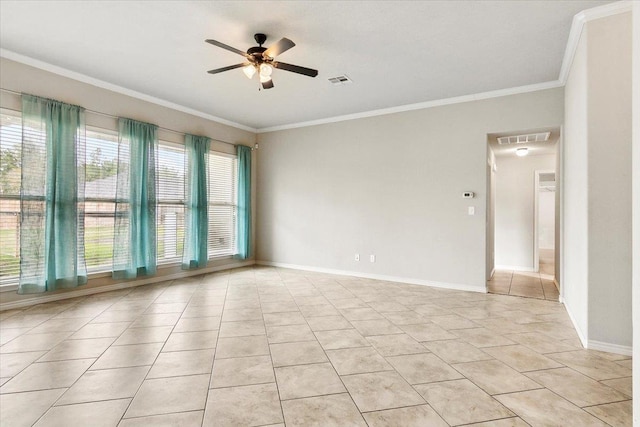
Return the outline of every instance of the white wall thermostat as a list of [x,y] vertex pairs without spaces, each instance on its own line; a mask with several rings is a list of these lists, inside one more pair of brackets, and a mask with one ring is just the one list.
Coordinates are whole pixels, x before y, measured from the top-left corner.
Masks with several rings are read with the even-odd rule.
[[474,192],[470,192],[466,191],[468,192],[463,192],[463,193],[462,197],[465,198],[474,198]]

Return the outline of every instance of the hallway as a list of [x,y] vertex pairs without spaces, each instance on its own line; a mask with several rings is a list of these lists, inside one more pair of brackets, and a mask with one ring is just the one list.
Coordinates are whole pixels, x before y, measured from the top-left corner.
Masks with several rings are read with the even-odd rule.
[[509,295],[558,301],[559,293],[553,281],[554,273],[554,251],[541,249],[540,256],[539,273],[507,270],[496,270],[491,280],[487,281],[487,289],[489,293]]

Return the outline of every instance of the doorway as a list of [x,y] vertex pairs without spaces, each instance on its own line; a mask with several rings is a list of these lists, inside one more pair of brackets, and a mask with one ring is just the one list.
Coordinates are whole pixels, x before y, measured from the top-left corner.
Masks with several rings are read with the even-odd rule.
[[556,285],[556,251],[559,232],[557,217],[558,209],[556,179],[559,166],[558,157],[560,129],[541,129],[518,133],[488,135],[487,176],[487,254],[487,292],[558,301],[559,291]]

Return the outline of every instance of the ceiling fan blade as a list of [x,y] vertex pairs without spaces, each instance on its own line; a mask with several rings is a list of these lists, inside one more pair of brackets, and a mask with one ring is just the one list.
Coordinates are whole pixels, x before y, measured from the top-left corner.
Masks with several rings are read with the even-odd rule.
[[274,85],[272,79],[267,80],[269,81],[263,82],[262,83],[262,88],[265,89],[270,89],[274,87]]
[[289,39],[283,38],[276,43],[268,48],[268,49],[262,54],[273,58],[282,53],[290,49],[295,46],[295,43]]
[[249,57],[247,53],[215,40],[211,39],[207,39],[204,41],[213,45],[227,50],[238,54],[245,57]]
[[243,67],[252,64],[248,62],[245,63],[237,64],[212,70],[207,71],[207,73],[211,74],[215,74],[234,69]]
[[318,71],[313,69],[308,68],[290,64],[279,62],[272,62],[272,64],[275,68],[296,73],[301,74],[312,77],[316,77],[318,75]]

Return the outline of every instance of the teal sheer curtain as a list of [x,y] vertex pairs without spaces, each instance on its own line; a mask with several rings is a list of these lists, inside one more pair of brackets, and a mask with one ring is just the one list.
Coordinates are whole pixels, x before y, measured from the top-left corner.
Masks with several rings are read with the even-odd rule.
[[113,269],[112,276],[117,279],[128,278],[155,274],[157,265],[156,212],[157,205],[156,190],[157,148],[158,150],[157,126],[124,118],[119,118],[118,164],[115,215],[115,229],[113,255]]
[[20,272],[18,293],[22,294],[48,291],[79,286],[88,282],[84,256],[84,177],[81,172],[85,162],[85,134],[84,109],[77,106],[24,94],[22,98],[22,122],[20,214]]
[[187,134],[185,138],[187,170],[186,206],[185,219],[185,231],[182,268],[187,269],[201,268],[207,265],[208,259],[208,178],[207,158],[211,140],[207,137],[191,135]]
[[251,184],[251,148],[241,145],[237,145],[238,171],[238,184],[237,203],[238,209],[236,227],[237,249],[237,258],[244,259],[251,257]]

